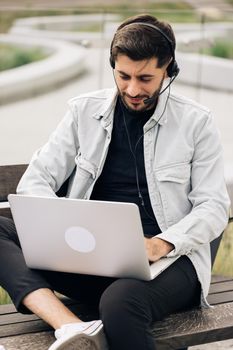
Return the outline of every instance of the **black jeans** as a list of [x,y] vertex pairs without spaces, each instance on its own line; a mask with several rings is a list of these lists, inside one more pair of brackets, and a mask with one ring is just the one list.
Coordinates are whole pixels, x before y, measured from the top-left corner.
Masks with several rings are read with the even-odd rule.
[[144,281],[133,279],[117,279],[105,277],[64,273],[31,269],[26,266],[13,221],[6,218],[0,217],[0,284],[9,294],[17,309],[24,313],[30,312],[22,304],[23,298],[29,293],[40,288],[49,288],[80,301],[98,306],[99,316],[102,320],[111,350],[155,350],[156,346],[151,329],[152,322],[159,320],[172,313],[190,308],[198,304],[200,300],[200,287],[194,267],[186,255],[180,258],[165,271],[152,281]]

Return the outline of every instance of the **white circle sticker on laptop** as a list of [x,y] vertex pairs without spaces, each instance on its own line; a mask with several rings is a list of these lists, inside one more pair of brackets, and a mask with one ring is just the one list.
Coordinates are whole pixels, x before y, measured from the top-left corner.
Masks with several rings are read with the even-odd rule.
[[69,247],[76,251],[83,253],[88,253],[94,250],[95,248],[96,242],[94,237],[93,234],[83,227],[74,226],[69,228],[65,231],[65,240]]

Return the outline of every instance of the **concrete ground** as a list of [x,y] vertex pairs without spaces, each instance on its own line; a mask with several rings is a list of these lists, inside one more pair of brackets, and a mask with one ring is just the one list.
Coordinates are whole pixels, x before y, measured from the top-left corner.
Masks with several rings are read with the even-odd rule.
[[[87,58],[87,66],[89,70],[78,79],[56,90],[34,98],[17,102],[0,107],[0,165],[29,162],[34,150],[45,143],[49,135],[63,116],[66,110],[66,103],[68,99],[80,93],[104,87],[110,87],[114,84],[111,70],[108,64],[108,50],[103,51],[95,49],[90,49],[90,53]],[[224,154],[225,162],[233,166],[232,154],[232,140],[233,120],[232,116],[233,106],[233,94],[218,91],[202,90],[176,83],[171,90],[184,94],[189,97],[197,100],[201,103],[207,105],[213,112],[217,125],[221,132],[224,150]],[[233,349],[233,339],[228,341],[214,343],[188,348],[192,350],[228,350]],[[103,73],[99,74],[102,69]]]

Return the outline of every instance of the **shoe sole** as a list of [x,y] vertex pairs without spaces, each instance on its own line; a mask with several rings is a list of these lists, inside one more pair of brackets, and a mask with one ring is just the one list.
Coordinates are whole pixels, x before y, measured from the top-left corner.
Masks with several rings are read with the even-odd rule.
[[57,340],[49,349],[50,350],[107,350],[108,348],[103,329],[103,324],[100,324],[100,325],[93,327],[94,325],[88,328],[88,329],[81,333],[74,334],[65,338]]

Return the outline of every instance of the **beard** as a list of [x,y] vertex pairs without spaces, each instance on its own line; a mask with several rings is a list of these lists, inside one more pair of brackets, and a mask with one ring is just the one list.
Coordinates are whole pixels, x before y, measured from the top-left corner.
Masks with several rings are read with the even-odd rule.
[[152,99],[149,103],[145,104],[145,102],[142,107],[138,109],[134,108],[133,108],[127,103],[126,98],[132,98],[133,97],[131,96],[124,92],[122,94],[119,90],[119,93],[121,100],[126,108],[131,112],[135,113],[139,113],[138,114],[156,107],[158,100],[159,95],[162,88],[165,77],[163,75],[163,77],[160,83],[159,88],[155,90],[153,94],[151,96],[147,95],[141,95],[133,96],[134,97],[133,98],[137,98],[142,100],[150,98]]

